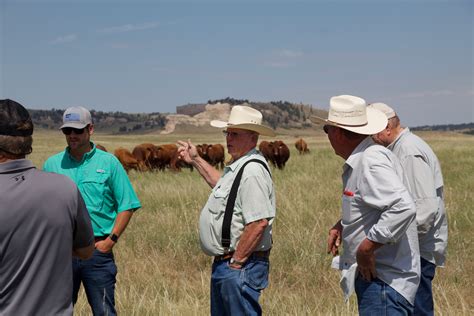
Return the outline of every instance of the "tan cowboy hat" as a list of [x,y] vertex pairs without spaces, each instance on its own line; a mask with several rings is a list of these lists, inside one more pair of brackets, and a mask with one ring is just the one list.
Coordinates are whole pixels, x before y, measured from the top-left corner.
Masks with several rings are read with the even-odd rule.
[[351,131],[358,134],[367,135],[371,135],[376,134],[383,130],[387,125],[387,118],[385,114],[379,110],[374,108],[368,108],[364,99],[355,96],[347,95],[342,95],[338,96],[335,96],[330,99],[330,107],[327,119],[314,116],[309,117],[312,122],[335,126],[344,129]]
[[256,132],[261,135],[270,136],[274,137],[276,135],[272,129],[261,124],[263,116],[261,112],[248,106],[238,105],[232,107],[229,118],[228,122],[217,120],[212,120],[210,123],[211,126],[219,128],[234,128],[248,130]]

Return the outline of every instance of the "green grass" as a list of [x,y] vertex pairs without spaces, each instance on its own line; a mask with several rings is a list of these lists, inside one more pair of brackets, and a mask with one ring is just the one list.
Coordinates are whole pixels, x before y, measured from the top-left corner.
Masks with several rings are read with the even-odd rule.
[[[195,171],[185,170],[181,173],[165,172],[143,173],[131,172],[129,175],[143,206],[134,216],[124,235],[114,250],[119,271],[116,293],[117,311],[123,315],[209,315],[209,284],[211,259],[200,251],[198,236],[198,221],[200,209],[206,201],[211,190]],[[311,151],[309,155],[299,156],[293,146],[299,131],[293,131],[281,137],[291,148],[291,157],[284,171],[273,170],[277,194],[277,215],[274,225],[274,246],[271,257],[270,286],[263,293],[261,300],[265,315],[352,315],[357,313],[355,298],[345,305],[338,283],[340,273],[330,268],[331,258],[326,252],[326,239],[328,230],[340,216],[341,172],[343,160],[335,155],[326,138],[319,133],[304,137]],[[450,133],[425,133],[419,134],[431,144],[441,162],[445,181],[446,204],[449,220],[449,246],[446,267],[438,270],[434,282],[435,307],[438,315],[469,315],[474,313],[474,299],[471,295],[474,266],[474,206],[474,137]],[[224,143],[224,138],[217,132],[213,134],[151,135],[115,136],[99,134],[93,135],[93,139],[111,151],[120,146],[130,149],[142,142],[169,143],[190,138],[195,143]],[[34,136],[34,151],[30,158],[40,168],[48,156],[65,148],[65,140],[59,131],[37,131]],[[83,293],[75,309],[76,315],[89,315],[90,311]]]

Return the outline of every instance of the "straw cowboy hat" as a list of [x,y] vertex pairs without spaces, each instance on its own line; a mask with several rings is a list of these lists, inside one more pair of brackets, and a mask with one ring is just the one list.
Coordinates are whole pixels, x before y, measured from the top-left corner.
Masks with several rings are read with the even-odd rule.
[[228,122],[217,120],[212,120],[210,123],[211,126],[219,128],[234,128],[248,130],[256,132],[261,135],[270,136],[274,137],[276,135],[272,129],[261,124],[263,116],[261,112],[248,106],[238,105],[232,107],[229,118]]
[[391,107],[384,103],[376,102],[378,103],[372,103],[368,105],[368,108],[374,108],[379,110],[383,112],[387,117],[387,119],[390,119],[398,115],[396,113]]
[[374,108],[368,108],[364,99],[355,96],[347,95],[341,95],[339,96],[335,96],[330,99],[330,107],[327,119],[315,116],[311,116],[310,119],[315,123],[320,123],[334,126],[351,131],[358,134],[367,135],[371,135],[376,134],[383,130],[387,125],[388,120],[385,114],[379,110]]

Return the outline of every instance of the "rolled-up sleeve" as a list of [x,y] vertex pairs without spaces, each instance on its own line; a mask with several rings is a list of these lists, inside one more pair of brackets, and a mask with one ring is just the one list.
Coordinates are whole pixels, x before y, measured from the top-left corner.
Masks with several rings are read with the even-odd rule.
[[367,235],[368,239],[378,243],[387,244],[395,243],[404,235],[410,224],[415,218],[416,213],[413,201],[399,176],[397,174],[394,168],[394,162],[381,153],[365,160],[362,171],[364,176],[360,178],[359,186],[362,200],[369,205],[381,212],[379,219],[370,229]]

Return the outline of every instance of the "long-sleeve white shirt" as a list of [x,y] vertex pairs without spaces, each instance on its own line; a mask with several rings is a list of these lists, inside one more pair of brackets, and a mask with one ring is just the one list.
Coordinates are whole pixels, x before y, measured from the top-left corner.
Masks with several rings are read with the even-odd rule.
[[[355,149],[346,161],[343,167],[342,221],[343,253],[340,259],[340,267],[344,276],[346,271],[353,271],[356,263],[356,253],[360,244],[365,238],[384,245],[375,251],[375,265],[378,278],[393,288],[413,304],[419,283],[420,267],[420,259],[415,218],[416,213],[414,203],[402,181],[403,173],[398,160],[392,152],[384,147],[374,143],[371,138],[367,136]],[[356,273],[346,273],[350,278],[354,278]],[[354,280],[347,280],[349,284],[353,284]]]
[[416,218],[418,230],[420,253],[421,257],[430,262],[439,266],[444,266],[448,237],[448,227],[443,198],[443,179],[439,162],[436,156],[428,144],[405,128],[400,134],[394,142],[387,147],[397,156],[401,163],[404,171],[404,182],[416,204]]

